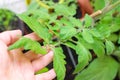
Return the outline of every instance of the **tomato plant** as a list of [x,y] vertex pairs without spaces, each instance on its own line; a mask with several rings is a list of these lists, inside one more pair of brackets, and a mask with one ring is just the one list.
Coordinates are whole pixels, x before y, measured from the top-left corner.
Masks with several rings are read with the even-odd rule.
[[7,30],[16,29],[16,24],[14,23],[18,23],[18,19],[15,15],[14,13],[9,10],[5,9],[0,9],[0,32],[5,31],[3,30]]
[[40,45],[39,42],[23,37],[14,44],[9,47],[9,50],[17,48],[24,47],[26,51],[27,50],[32,50],[36,52],[36,54],[46,54],[47,51],[43,48],[40,46],[46,46],[50,48],[50,49],[54,51],[53,66],[55,71],[57,75],[57,80],[64,80],[66,74],[66,69],[65,65],[68,63],[65,60],[66,57],[61,46],[62,45],[66,46],[71,49],[75,51],[77,56],[77,62],[75,66],[75,70],[74,70],[73,74],[75,74],[75,79],[73,80],[115,80],[113,79],[118,78],[120,79],[120,31],[120,22],[119,24],[120,18],[120,0],[91,0],[91,3],[94,8],[94,13],[90,15],[86,14],[85,13],[85,17],[81,20],[75,17],[77,6],[78,8],[77,1],[73,0],[61,0],[57,2],[55,2],[51,0],[42,0],[44,1],[37,0],[35,1],[33,0],[29,7],[27,11],[23,13],[18,15],[18,17],[28,25],[39,37],[43,39],[43,45]]

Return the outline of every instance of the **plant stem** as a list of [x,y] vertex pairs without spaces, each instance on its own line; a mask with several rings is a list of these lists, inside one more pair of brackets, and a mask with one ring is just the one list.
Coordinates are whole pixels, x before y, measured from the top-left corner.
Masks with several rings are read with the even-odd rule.
[[71,39],[67,40],[70,41],[74,43],[74,44],[78,44],[76,43],[78,42]]
[[92,18],[93,18],[103,13],[101,12],[103,11],[99,10],[90,15]]
[[51,8],[50,7],[42,2],[43,1],[37,0],[36,0],[39,5],[47,9]]
[[59,0],[59,4],[63,3],[65,1],[63,0]]
[[74,67],[75,68],[76,67],[76,63],[72,53],[71,49],[66,46],[67,50],[71,60]]
[[97,19],[102,16],[106,14],[106,13],[110,11],[119,5],[120,5],[120,0],[119,0],[113,4],[106,6],[104,6],[106,7],[101,10],[99,10],[90,15],[91,17]]
[[109,6],[113,1],[114,0],[104,0],[105,2],[105,7]]
[[101,10],[103,15],[104,13],[105,15],[105,13],[110,11],[119,5],[120,5],[120,0],[118,0],[118,1],[111,5],[110,5],[106,8]]

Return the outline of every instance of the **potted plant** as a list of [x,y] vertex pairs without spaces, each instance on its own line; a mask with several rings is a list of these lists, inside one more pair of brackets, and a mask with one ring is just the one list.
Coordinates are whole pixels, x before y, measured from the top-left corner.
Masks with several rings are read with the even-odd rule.
[[[86,14],[85,15],[81,20],[75,17],[76,11],[78,5],[77,1],[73,0],[61,0],[57,2],[49,1],[45,1],[35,0],[37,1],[33,1],[26,12],[18,15],[18,17],[26,23],[43,41],[38,44],[39,42],[23,37],[14,44],[9,47],[9,50],[21,47],[24,47],[26,51],[27,50],[31,50],[36,52],[37,53],[46,54],[46,49],[45,49],[40,46],[46,46],[50,49],[54,51],[53,66],[56,72],[57,76],[57,80],[69,80],[64,77],[70,75],[66,75],[66,70],[71,67],[67,67],[66,69],[65,65],[67,65],[66,58],[70,58],[75,68],[72,76],[75,76],[74,80],[111,80],[116,79],[116,80],[120,79],[120,54],[120,46],[119,48],[120,40],[120,22],[119,24],[120,18],[120,8],[118,7],[120,3],[120,0],[96,0],[98,1],[92,0],[91,2],[96,12],[90,15]],[[67,49],[68,53],[64,53],[64,46],[66,47],[65,50]],[[87,12],[85,6],[82,11],[83,11]],[[66,56],[64,56],[68,54],[69,54],[70,57]],[[80,0],[78,0],[79,4],[81,3]],[[71,52],[75,52],[76,53],[71,53]],[[102,5],[98,4],[102,3]]]

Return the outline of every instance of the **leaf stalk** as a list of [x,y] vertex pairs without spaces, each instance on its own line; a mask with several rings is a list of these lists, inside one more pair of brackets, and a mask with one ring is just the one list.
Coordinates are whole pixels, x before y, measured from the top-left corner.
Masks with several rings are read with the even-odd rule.
[[59,4],[63,3],[65,1],[63,0],[59,0]]
[[100,17],[101,16],[105,15],[105,14],[113,9],[119,5],[120,5],[120,0],[119,0],[113,4],[106,6],[101,10],[99,10],[95,12],[90,15],[91,17],[96,19]]
[[50,7],[42,2],[43,1],[37,0],[36,0],[38,4],[42,7],[43,7],[47,9],[51,8]]

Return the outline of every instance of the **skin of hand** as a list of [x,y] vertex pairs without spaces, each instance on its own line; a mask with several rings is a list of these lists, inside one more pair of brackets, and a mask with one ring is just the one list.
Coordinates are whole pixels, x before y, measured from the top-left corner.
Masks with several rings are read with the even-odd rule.
[[89,0],[77,0],[78,4],[80,7],[82,13],[82,17],[84,17],[85,13],[90,14],[92,14],[94,10],[93,9],[91,5]]
[[[34,52],[30,51],[29,51],[24,54],[23,55],[22,49],[17,49],[9,51],[8,52],[8,47],[20,38],[16,35],[22,35],[22,32],[19,30],[14,30],[12,31],[7,31],[0,33],[0,50],[1,48],[0,55],[0,80],[51,80],[55,78],[56,76],[54,69],[52,69],[47,72],[40,74],[35,75],[35,71],[36,72],[41,69],[48,65],[52,60],[53,56],[53,52],[51,51],[47,52],[49,53],[45,55],[38,54],[34,54]],[[39,40],[39,39],[35,33],[31,33],[31,34],[24,36],[27,37],[28,37],[35,40]]]

